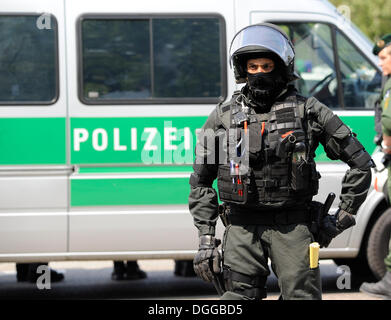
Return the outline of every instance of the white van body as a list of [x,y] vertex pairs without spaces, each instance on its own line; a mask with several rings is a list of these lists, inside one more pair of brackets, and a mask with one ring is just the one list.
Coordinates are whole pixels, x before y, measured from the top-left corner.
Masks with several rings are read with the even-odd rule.
[[[368,74],[380,76],[376,58],[372,53],[372,43],[327,1],[315,0],[288,1],[238,0],[191,1],[169,0],[122,1],[62,0],[2,0],[0,7],[0,18],[33,15],[37,20],[37,27],[54,29],[57,84],[53,89],[53,98],[43,103],[1,102],[0,119],[12,132],[0,127],[0,146],[8,152],[7,160],[0,161],[0,261],[17,262],[65,260],[85,260],[192,259],[197,249],[198,237],[184,196],[189,190],[188,180],[191,172],[191,162],[168,165],[164,163],[147,165],[122,155],[128,152],[141,152],[140,141],[153,147],[153,134],[161,134],[163,147],[178,138],[176,132],[189,127],[194,134],[194,127],[186,125],[186,119],[198,118],[199,127],[220,101],[229,100],[233,92],[239,88],[230,69],[228,52],[232,37],[246,25],[264,22],[281,23],[292,26],[302,23],[308,25],[310,30],[333,30],[333,34],[345,38],[366,62]],[[92,44],[96,35],[88,26],[108,23],[106,30],[114,31],[109,22],[115,20],[145,22],[145,26],[176,17],[180,19],[197,18],[211,18],[219,26],[220,52],[215,56],[221,59],[220,94],[207,99],[131,100],[117,100],[116,94],[127,95],[124,91],[112,92],[110,98],[104,99],[98,89],[87,91],[85,82],[89,75],[82,74],[90,56],[95,58],[91,86],[102,80],[106,89],[111,86],[94,74],[98,64],[99,54],[108,55],[103,40],[93,44],[105,49],[88,50],[89,40]],[[357,215],[357,225],[334,239],[329,247],[321,250],[320,258],[354,258],[358,256],[372,225],[385,206],[385,195],[372,189]],[[338,204],[342,178],[349,166],[339,162],[323,161],[321,156],[317,167],[322,176],[319,193],[314,199],[323,202],[330,191],[338,194],[330,212],[335,212]],[[353,128],[359,139],[365,138],[372,143],[374,134],[373,105],[367,105],[375,94],[370,93],[364,107],[333,108],[334,112],[343,118],[369,121],[370,126]],[[323,70],[319,67],[316,75],[314,65],[303,60],[302,79],[315,82]],[[39,142],[43,152],[33,153],[22,143],[31,136],[47,140]],[[152,121],[167,122],[172,116],[184,125],[168,131]],[[21,93],[20,85],[11,83],[10,95],[14,100]],[[169,203],[176,196],[168,193],[181,185],[181,201]],[[314,36],[312,47],[315,53],[325,43]],[[152,201],[161,192],[168,201]],[[363,143],[370,153],[376,147],[370,143]],[[218,237],[222,237],[223,225],[218,221]],[[47,161],[42,156],[45,152],[54,159]],[[119,197],[129,191],[131,200]],[[24,123],[35,130],[23,131]],[[126,45],[121,39],[123,34],[116,41],[122,46]],[[114,60],[107,64],[110,69],[118,61]],[[50,131],[41,127],[50,122]],[[144,202],[143,193],[152,203]],[[143,190],[136,190],[134,185],[141,185]],[[146,136],[140,140],[140,129]],[[151,36],[152,41],[158,42],[159,38]],[[151,63],[160,64],[156,57]],[[8,139],[16,139],[13,146]],[[203,22],[198,19],[192,26]],[[134,56],[133,48],[128,54]],[[133,126],[125,121],[137,123]],[[88,32],[94,33],[89,39]]]

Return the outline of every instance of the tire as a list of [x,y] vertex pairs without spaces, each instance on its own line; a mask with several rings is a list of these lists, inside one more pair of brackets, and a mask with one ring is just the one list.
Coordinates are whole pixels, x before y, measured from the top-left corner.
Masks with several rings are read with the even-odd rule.
[[386,271],[384,260],[387,255],[389,251],[389,245],[391,233],[391,208],[386,209],[376,222],[370,232],[367,249],[367,258],[369,266],[371,270],[375,277],[379,280],[383,277]]
[[351,271],[354,276],[353,280],[361,281],[359,280],[362,278],[368,279],[372,280],[376,280],[375,279],[369,266],[367,262],[366,258],[360,257],[356,257],[358,258],[336,258],[332,260],[339,266],[344,265],[345,265],[349,267]]

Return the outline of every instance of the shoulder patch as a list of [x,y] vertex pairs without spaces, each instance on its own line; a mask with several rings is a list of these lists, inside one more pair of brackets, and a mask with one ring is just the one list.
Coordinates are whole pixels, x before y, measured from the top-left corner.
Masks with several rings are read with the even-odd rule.
[[235,91],[230,100],[224,103],[221,103],[216,107],[217,111],[217,115],[225,129],[229,129],[230,128],[231,114],[230,110],[234,100],[240,95],[241,91],[237,90],[238,91]]
[[230,104],[229,103],[225,105],[222,105],[221,108],[221,112],[224,113],[230,110]]
[[227,102],[217,106],[216,108],[217,114],[218,117],[224,127],[224,128],[229,129],[230,125],[230,117],[231,101],[229,101]]

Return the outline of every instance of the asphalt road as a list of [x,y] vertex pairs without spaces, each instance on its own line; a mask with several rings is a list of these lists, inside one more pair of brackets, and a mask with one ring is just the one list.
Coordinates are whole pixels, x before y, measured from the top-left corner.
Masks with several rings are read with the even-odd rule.
[[[174,260],[142,260],[138,262],[142,269],[147,272],[148,277],[146,279],[130,281],[111,281],[112,261],[51,262],[50,266],[65,273],[65,280],[58,283],[51,283],[50,289],[38,289],[36,283],[16,282],[15,263],[0,263],[0,300],[11,299],[113,299],[148,300],[187,300],[192,299],[214,300],[219,299],[213,286],[194,277],[179,277],[174,275]],[[349,281],[348,274],[339,272],[336,265],[330,260],[322,260],[320,264],[322,278],[323,300],[378,300],[380,299],[362,293],[358,290],[359,286],[365,279],[361,279],[352,274]],[[267,285],[268,289],[268,300],[276,300],[280,296],[276,277],[272,274],[268,279]]]

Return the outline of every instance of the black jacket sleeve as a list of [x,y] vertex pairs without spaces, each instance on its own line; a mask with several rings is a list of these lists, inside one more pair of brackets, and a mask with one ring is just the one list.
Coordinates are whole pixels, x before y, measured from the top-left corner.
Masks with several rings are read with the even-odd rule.
[[351,130],[326,106],[314,98],[309,98],[307,102],[306,109],[309,116],[309,126],[313,134],[323,146],[328,157],[333,160],[341,160],[349,165],[350,169],[348,169],[342,181],[342,186],[339,207],[351,214],[356,214],[359,208],[366,198],[371,182],[371,169],[373,162],[370,156]]
[[218,217],[218,199],[216,190],[212,186],[213,183],[217,176],[218,164],[218,141],[216,141],[217,119],[217,113],[215,109],[208,118],[198,136],[195,153],[195,161],[193,167],[194,172],[191,174],[190,181],[191,190],[189,196],[189,209],[194,221],[195,226],[197,227],[200,235],[204,235],[208,234],[215,235],[215,227]]

